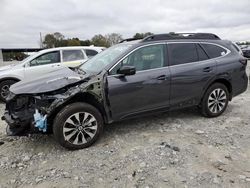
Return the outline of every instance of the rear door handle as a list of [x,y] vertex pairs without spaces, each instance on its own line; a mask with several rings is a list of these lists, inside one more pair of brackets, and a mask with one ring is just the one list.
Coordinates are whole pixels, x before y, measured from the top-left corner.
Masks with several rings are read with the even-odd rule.
[[167,78],[167,76],[166,75],[163,75],[159,76],[155,79],[160,80],[166,80]]
[[207,67],[203,69],[203,72],[211,72],[213,69],[211,67]]

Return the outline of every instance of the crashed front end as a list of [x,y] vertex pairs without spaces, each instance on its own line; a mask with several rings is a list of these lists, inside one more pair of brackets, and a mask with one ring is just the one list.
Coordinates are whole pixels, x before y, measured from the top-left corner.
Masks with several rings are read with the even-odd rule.
[[[26,135],[30,133],[38,132],[40,128],[43,132],[47,132],[46,111],[42,110],[49,106],[50,100],[41,100],[40,101],[39,96],[27,95],[18,95],[10,94],[13,95],[9,97],[9,99],[6,104],[6,107],[4,115],[1,119],[6,121],[8,125],[6,131],[7,131],[7,135],[14,136],[19,136]],[[43,116],[44,120],[44,126],[38,127],[37,126],[39,122],[41,122]],[[35,120],[35,114],[37,115],[39,114],[41,118]]]
[[6,130],[8,136],[23,136],[28,134],[37,133],[51,133],[54,115],[61,106],[63,106],[75,96],[79,94],[88,93],[94,96],[98,101],[103,102],[103,89],[104,88],[100,87],[102,79],[96,77],[96,78],[89,81],[89,79],[82,80],[81,82],[53,91],[44,93],[34,94],[18,94],[10,93],[6,103],[6,107],[4,115],[1,119],[6,121],[8,125]]

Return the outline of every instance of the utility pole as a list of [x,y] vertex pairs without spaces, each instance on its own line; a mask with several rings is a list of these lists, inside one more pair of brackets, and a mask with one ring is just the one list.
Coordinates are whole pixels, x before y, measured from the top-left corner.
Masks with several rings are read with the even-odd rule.
[[3,63],[3,56],[2,49],[0,49],[0,65],[4,64]]
[[42,49],[43,48],[42,37],[42,33],[40,31],[40,48]]

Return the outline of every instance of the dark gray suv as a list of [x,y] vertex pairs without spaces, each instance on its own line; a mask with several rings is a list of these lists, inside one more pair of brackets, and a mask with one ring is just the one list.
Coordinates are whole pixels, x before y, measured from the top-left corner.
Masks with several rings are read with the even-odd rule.
[[7,135],[24,135],[38,132],[53,133],[57,141],[63,146],[69,149],[81,149],[89,146],[96,141],[103,129],[103,124],[109,124],[113,122],[154,112],[159,112],[193,106],[198,106],[202,114],[207,117],[215,117],[221,115],[225,110],[230,100],[247,89],[248,81],[246,70],[247,60],[241,55],[230,41],[222,40],[217,35],[206,33],[195,33],[189,34],[174,33],[153,35],[140,40],[133,41],[127,40],[104,51],[75,69],[64,68],[31,81],[21,81],[11,87],[9,96],[7,100],[5,113],[2,118],[8,123],[7,130]]

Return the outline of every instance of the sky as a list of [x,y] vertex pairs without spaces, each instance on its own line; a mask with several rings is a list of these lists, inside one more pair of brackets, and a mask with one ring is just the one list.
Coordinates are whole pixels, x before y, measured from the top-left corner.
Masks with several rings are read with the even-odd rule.
[[39,47],[39,33],[41,32],[43,36],[48,33],[61,32],[66,38],[77,37],[83,40],[90,39],[97,34],[120,33],[125,38],[132,37],[135,33],[140,32],[166,33],[171,32],[211,32],[216,34],[223,39],[235,41],[241,41],[250,40],[250,0],[168,0],[0,0],[0,48],[19,47]]

